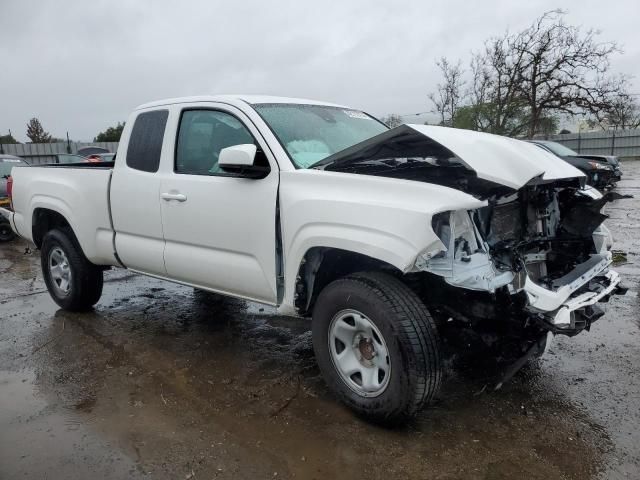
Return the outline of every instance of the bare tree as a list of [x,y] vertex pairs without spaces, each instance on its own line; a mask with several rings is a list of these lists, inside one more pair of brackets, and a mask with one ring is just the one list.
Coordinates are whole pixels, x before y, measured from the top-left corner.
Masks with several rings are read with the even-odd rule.
[[485,42],[484,49],[472,56],[470,67],[472,74],[471,86],[468,93],[471,106],[473,129],[509,136],[518,136],[525,130],[527,123],[525,103],[518,94],[521,63],[522,58],[511,56],[508,47],[509,36],[505,35],[501,37],[495,37]]
[[51,141],[51,135],[45,131],[38,119],[34,117],[29,122],[27,125],[27,131],[26,136],[30,139],[32,143],[47,143]]
[[616,129],[634,129],[640,127],[640,106],[636,98],[628,94],[622,94],[613,102],[610,108],[609,119],[609,124]]
[[607,107],[603,111],[595,112],[587,122],[593,126],[598,126],[604,130],[609,129],[634,129],[640,127],[640,106],[636,98],[625,92],[616,95],[607,102]]
[[381,118],[380,120],[384,123],[390,128],[394,128],[398,126],[403,124],[404,122],[401,115],[396,114],[390,114]]
[[429,95],[429,98],[434,105],[434,112],[440,116],[440,124],[446,126],[452,126],[455,116],[463,97],[464,82],[463,77],[464,72],[460,61],[454,65],[450,64],[448,60],[444,57],[436,62],[443,76],[443,83],[439,83],[436,87],[436,92]]
[[[454,65],[444,58],[437,62],[444,80],[429,97],[435,106],[443,124],[512,136],[532,136],[538,133],[547,133],[558,127],[558,116],[586,114],[602,118],[606,112],[612,112],[612,99],[619,98],[625,90],[625,77],[609,75],[610,55],[621,51],[615,42],[599,42],[597,31],[569,25],[564,21],[565,11],[553,10],[542,15],[529,27],[518,33],[507,33],[487,40],[482,50],[472,55],[469,71],[471,76],[466,79],[460,62]],[[468,83],[469,87],[463,91],[463,86]]]
[[610,63],[610,55],[621,51],[615,42],[598,42],[597,37],[599,32],[592,29],[584,31],[579,27],[566,24],[564,18],[565,12],[558,10],[543,13],[530,27],[519,33],[508,37],[508,55],[518,61],[518,94],[526,103],[529,110],[529,122],[528,135],[533,136],[538,129],[541,119],[550,114],[561,114],[574,115],[583,111],[601,110],[607,106],[601,103],[603,99],[620,88],[620,83],[607,76]]

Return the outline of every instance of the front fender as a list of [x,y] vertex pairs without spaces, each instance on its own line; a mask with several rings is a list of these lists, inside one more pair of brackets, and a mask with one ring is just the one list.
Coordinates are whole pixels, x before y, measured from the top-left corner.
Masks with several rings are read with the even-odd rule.
[[487,204],[461,192],[445,187],[413,181],[313,170],[299,170],[295,172],[281,172],[280,200],[285,270],[285,286],[284,305],[293,305],[296,278],[301,262],[308,250],[315,247],[335,248],[361,254],[387,263],[406,273],[414,268],[416,257],[426,250],[441,249],[443,245],[431,227],[431,219],[434,214],[442,211],[481,207]]

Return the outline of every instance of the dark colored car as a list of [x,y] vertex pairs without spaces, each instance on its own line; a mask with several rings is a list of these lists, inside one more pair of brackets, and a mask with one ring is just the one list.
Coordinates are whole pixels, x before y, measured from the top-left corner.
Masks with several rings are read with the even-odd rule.
[[[12,168],[17,165],[29,165],[22,158],[10,155],[0,154],[0,207],[8,208],[10,203],[7,192],[7,187],[8,179],[11,173]],[[0,215],[0,242],[12,240],[15,236],[11,228],[8,220],[4,216]]]
[[109,150],[102,147],[94,146],[89,146],[87,147],[83,147],[78,149],[77,154],[82,156],[84,157],[88,157],[95,154],[101,154],[110,153]]
[[580,154],[561,144],[556,142],[541,140],[527,140],[561,158],[580,170],[584,172],[587,177],[587,183],[599,189],[604,189],[614,186],[616,182],[620,180],[622,173],[620,169],[618,158],[614,156],[598,155],[586,155]]

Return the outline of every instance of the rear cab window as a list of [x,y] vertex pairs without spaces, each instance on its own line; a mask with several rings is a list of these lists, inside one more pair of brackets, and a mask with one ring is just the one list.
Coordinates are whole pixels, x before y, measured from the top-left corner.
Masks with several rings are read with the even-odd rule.
[[158,172],[163,141],[168,114],[168,110],[153,110],[155,111],[143,112],[137,116],[131,132],[126,155],[126,163],[128,167],[138,170],[153,173]]

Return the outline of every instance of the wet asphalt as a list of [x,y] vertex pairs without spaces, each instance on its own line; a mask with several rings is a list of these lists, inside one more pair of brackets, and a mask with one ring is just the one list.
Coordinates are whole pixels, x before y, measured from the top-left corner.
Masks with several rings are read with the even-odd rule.
[[107,271],[103,297],[93,312],[78,314],[60,311],[46,292],[40,271],[38,254],[21,241],[0,245],[0,479],[131,479],[287,478],[332,479],[336,478],[535,479],[640,478],[640,304],[638,298],[640,242],[640,162],[626,162],[618,192],[637,196],[608,205],[608,224],[616,239],[615,248],[627,253],[617,267],[630,291],[624,296],[611,299],[606,314],[590,330],[573,338],[557,337],[545,357],[527,367],[497,393],[490,390],[500,372],[488,367],[471,367],[453,357],[448,360],[445,384],[437,401],[406,428],[391,430],[374,426],[358,419],[332,398],[314,364],[308,320],[279,317],[271,308],[221,297],[118,270]]

